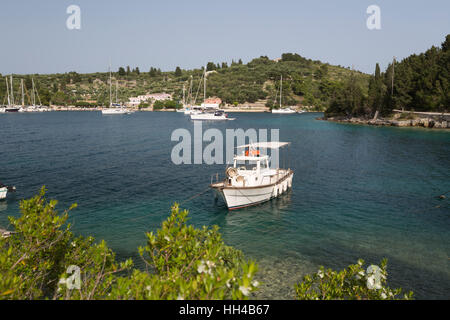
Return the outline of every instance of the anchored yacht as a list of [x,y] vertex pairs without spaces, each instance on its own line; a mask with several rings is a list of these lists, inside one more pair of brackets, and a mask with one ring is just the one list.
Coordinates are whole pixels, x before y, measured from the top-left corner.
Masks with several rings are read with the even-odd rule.
[[118,81],[116,81],[116,103],[112,103],[112,84],[111,67],[109,68],[110,78],[110,84],[109,88],[110,98],[110,104],[109,108],[102,109],[102,114],[105,115],[127,114],[133,113],[133,112],[117,102]]
[[286,108],[274,109],[272,109],[272,113],[281,114],[292,114],[297,112],[289,107]]
[[279,108],[277,109],[272,109],[271,113],[282,114],[292,114],[297,112],[290,107],[284,108],[282,106],[282,86],[283,78],[281,75],[280,84],[280,95]]
[[186,115],[201,114],[203,112],[203,108],[199,106],[192,106],[194,107],[189,107],[185,109],[184,110],[184,114]]
[[193,120],[206,120],[204,121],[211,120],[215,121],[220,120],[234,120],[234,118],[228,118],[228,115],[222,110],[215,110],[217,111],[210,112],[194,113],[190,115],[192,121]]
[[210,186],[219,195],[223,198],[229,210],[238,209],[262,203],[278,197],[292,187],[293,171],[290,169],[270,169],[269,164],[270,160],[269,156],[260,154],[260,149],[279,149],[290,144],[286,142],[261,142],[237,147],[246,149],[242,154],[234,156],[233,166],[226,169],[226,177],[223,181],[219,181],[211,184]]

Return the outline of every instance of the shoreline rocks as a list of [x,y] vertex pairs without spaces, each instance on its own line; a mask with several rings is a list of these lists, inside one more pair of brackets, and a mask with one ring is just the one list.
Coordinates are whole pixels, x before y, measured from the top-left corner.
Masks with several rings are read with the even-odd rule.
[[446,129],[450,129],[450,121],[444,120],[439,121],[431,118],[419,118],[403,120],[393,119],[388,119],[380,118],[375,120],[371,119],[367,119],[355,117],[347,118],[349,117],[325,117],[317,119],[322,120],[337,122],[368,125],[383,126],[408,127],[422,127],[427,128]]

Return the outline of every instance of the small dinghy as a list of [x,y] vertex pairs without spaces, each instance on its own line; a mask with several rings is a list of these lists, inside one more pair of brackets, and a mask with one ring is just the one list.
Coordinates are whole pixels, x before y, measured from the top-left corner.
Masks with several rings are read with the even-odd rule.
[[15,192],[16,190],[17,189],[13,186],[7,186],[5,185],[0,182],[0,200],[2,200],[6,199],[8,191],[9,192]]

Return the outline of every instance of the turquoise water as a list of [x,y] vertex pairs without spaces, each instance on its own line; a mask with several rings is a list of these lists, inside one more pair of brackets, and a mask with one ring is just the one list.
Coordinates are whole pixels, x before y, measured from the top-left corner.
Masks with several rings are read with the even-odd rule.
[[[413,290],[418,298],[450,299],[450,192],[444,201],[436,197],[450,190],[450,131],[347,125],[315,120],[321,114],[282,115],[241,113],[232,115],[236,121],[204,124],[204,128],[256,128],[280,128],[280,141],[291,141],[290,165],[295,171],[293,190],[281,198],[256,207],[230,212],[208,192],[182,205],[190,211],[191,221],[195,226],[219,224],[226,242],[244,251],[246,256],[259,260],[260,277],[264,282],[257,298],[292,298],[294,284],[307,272],[314,272],[319,265],[335,268],[342,268],[360,258],[376,265],[384,257],[388,258],[389,284]],[[50,197],[60,200],[60,209],[76,201],[79,206],[70,216],[77,233],[106,240],[121,258],[132,256],[138,262],[136,247],[145,244],[145,231],[156,230],[167,216],[172,202],[183,201],[207,188],[211,174],[225,170],[223,165],[173,165],[170,159],[171,149],[177,143],[169,141],[172,131],[180,127],[193,131],[193,123],[181,113],[137,113],[125,116],[103,116],[98,112],[63,112],[57,113],[0,115],[0,181],[17,186],[17,194],[0,203],[0,226],[7,227],[7,215],[18,215],[19,200],[34,195],[45,183]]]

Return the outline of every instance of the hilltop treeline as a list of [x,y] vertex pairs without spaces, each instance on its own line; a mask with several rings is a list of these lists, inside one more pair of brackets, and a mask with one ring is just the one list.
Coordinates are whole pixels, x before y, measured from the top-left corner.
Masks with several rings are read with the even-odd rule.
[[337,88],[342,85],[342,81],[351,74],[361,82],[367,82],[368,78],[365,74],[340,67],[333,66],[301,57],[297,54],[285,53],[278,62],[264,56],[254,59],[245,65],[239,63],[233,64],[229,67],[219,69],[214,73],[208,75],[208,93],[219,97],[227,103],[243,103],[248,102],[252,103],[258,100],[265,100],[268,107],[279,107],[280,79],[283,75],[282,105],[297,105],[314,106],[318,109],[327,107]]
[[[283,76],[283,86],[282,105],[300,105],[313,106],[318,110],[328,107],[337,90],[343,85],[343,81],[352,75],[367,89],[368,75],[339,66],[334,66],[302,57],[293,53],[284,53],[280,59],[272,60],[266,56],[262,56],[244,64],[241,59],[230,63],[224,62],[219,63],[209,62],[206,66],[208,72],[206,96],[218,96],[224,103],[233,104],[252,103],[259,101],[270,107],[278,107],[279,101],[280,77]],[[30,100],[32,83],[30,79],[34,79],[42,104],[71,105],[109,105],[109,72],[85,74],[80,74],[75,71],[63,74],[33,75],[14,75],[14,94],[17,98],[20,93],[20,80],[24,78],[25,88],[25,104]],[[203,86],[200,82],[204,69],[182,70],[179,66],[172,72],[164,72],[158,68],[152,67],[146,72],[141,70],[137,67],[127,67],[120,67],[112,73],[112,88],[113,102],[117,98],[118,102],[125,102],[131,97],[148,93],[164,92],[173,94],[175,100],[181,100],[184,85],[186,98],[189,94],[192,78],[192,99],[197,103],[201,103],[203,98]],[[4,76],[0,81],[0,103],[6,103],[6,86]]]
[[448,111],[450,107],[450,33],[440,47],[432,47],[424,53],[418,55],[414,54],[400,61],[389,64],[385,72],[381,72],[377,63],[374,74],[370,77],[368,85],[367,96],[364,95],[364,88],[353,76],[349,77],[330,104],[326,112],[327,116],[343,115],[348,116],[360,116],[373,117],[378,110],[380,115],[389,115],[393,109],[402,109],[412,111],[428,111],[441,112]]

